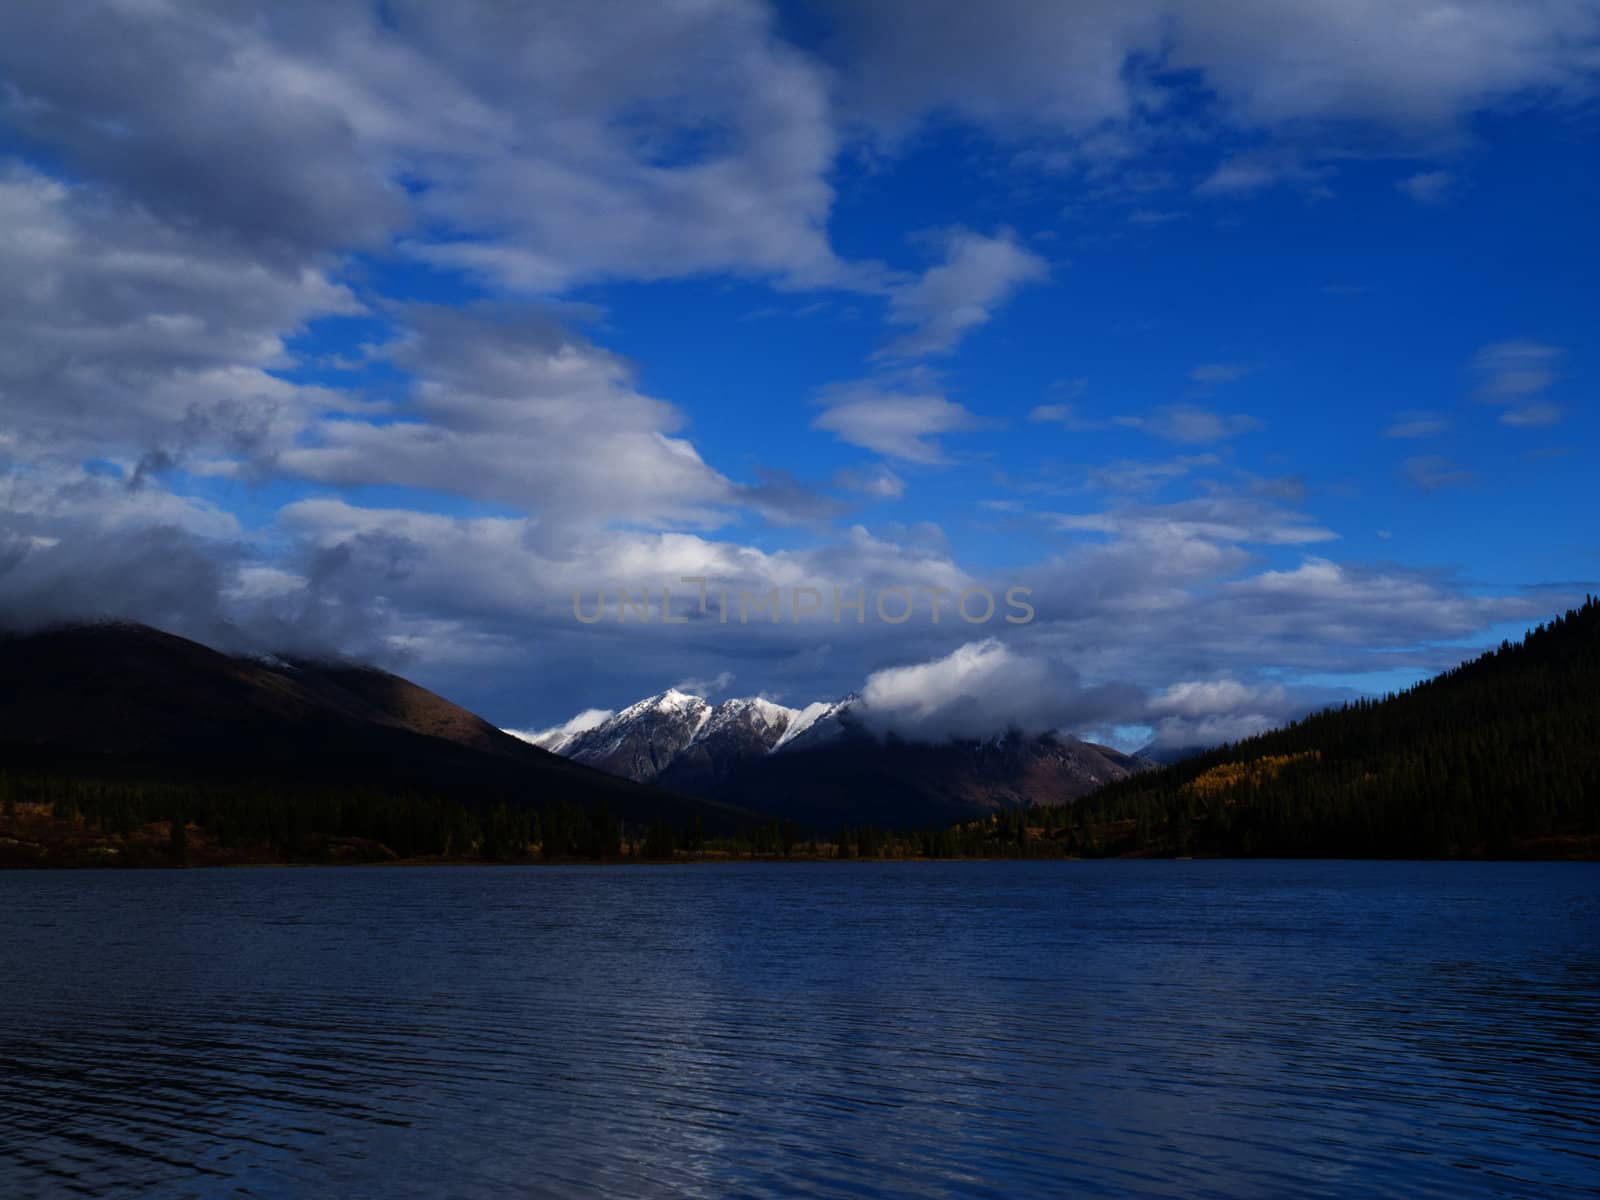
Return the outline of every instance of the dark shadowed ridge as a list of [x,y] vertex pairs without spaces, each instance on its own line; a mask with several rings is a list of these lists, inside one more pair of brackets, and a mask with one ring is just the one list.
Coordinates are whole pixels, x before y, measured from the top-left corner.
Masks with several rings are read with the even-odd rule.
[[1097,853],[1305,855],[1379,857],[1600,857],[1600,601],[1590,596],[1584,604],[1487,653],[1399,693],[1347,703],[1250,738],[1111,784],[1077,807],[1078,828],[1061,830],[1064,849]]
[[1161,766],[1169,766],[1208,752],[1210,746],[1201,744],[1173,747],[1162,747],[1153,742],[1134,752],[1135,757],[1147,760],[1151,763]]
[[[921,828],[970,819],[999,811],[1066,805],[1105,785],[1148,769],[1151,763],[1106,747],[1066,737],[1012,733],[985,740],[955,739],[937,743],[909,741],[890,734],[881,738],[856,727],[821,745],[742,760],[705,793],[719,799],[795,819],[806,825],[830,832],[840,824],[870,823],[883,828]],[[663,785],[688,790],[698,781],[671,769],[659,776]]]
[[679,796],[601,773],[510,737],[480,717],[399,676],[353,663],[233,656],[143,625],[111,623],[62,627],[0,638],[0,763],[78,774],[153,775],[236,782],[274,782],[307,787],[350,786],[467,800],[604,805],[616,816],[646,819],[665,813],[679,820],[699,815],[715,825],[729,824],[740,815],[721,805]]

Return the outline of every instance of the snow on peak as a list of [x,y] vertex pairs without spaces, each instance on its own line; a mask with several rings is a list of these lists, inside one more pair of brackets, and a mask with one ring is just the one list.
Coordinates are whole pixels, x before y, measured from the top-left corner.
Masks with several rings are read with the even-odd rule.
[[655,712],[676,714],[709,713],[711,706],[702,698],[670,688],[661,693],[641,700],[619,711],[614,719],[618,724]]
[[771,748],[773,753],[795,739],[822,720],[834,715],[843,708],[849,706],[850,698],[839,701],[822,701],[814,702],[797,711],[787,727]]
[[592,708],[581,712],[566,722],[540,730],[523,730],[507,729],[503,731],[514,737],[554,753],[561,754],[583,735],[597,728],[613,717],[613,710]]
[[780,726],[786,728],[800,715],[799,711],[767,700],[761,697],[756,697],[747,702],[753,713],[769,727]]

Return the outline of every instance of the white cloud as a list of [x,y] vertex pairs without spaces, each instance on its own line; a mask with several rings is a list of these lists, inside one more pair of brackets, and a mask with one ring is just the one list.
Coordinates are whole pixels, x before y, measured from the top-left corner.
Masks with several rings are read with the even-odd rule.
[[726,691],[734,681],[736,677],[732,671],[721,671],[714,677],[709,679],[694,677],[682,680],[672,685],[673,690],[704,698]]
[[1092,486],[1121,493],[1134,493],[1152,490],[1174,480],[1186,477],[1198,469],[1220,465],[1222,460],[1216,454],[1185,455],[1169,460],[1156,462],[1121,460],[1090,470],[1088,480]]
[[832,432],[842,440],[905,462],[928,465],[945,462],[944,452],[934,439],[939,435],[981,429],[985,423],[966,408],[945,398],[920,378],[896,382],[865,381],[835,385],[825,389],[820,398],[826,409],[814,422],[814,427]]
[[1079,431],[1101,429],[1105,427],[1105,422],[1091,419],[1082,415],[1074,404],[1067,403],[1055,403],[1033,407],[1028,414],[1028,421],[1040,423],[1056,424],[1068,430]]
[[1116,720],[1123,712],[1137,708],[1137,697],[1124,687],[1081,688],[1075,673],[1062,662],[1020,655],[994,638],[964,644],[941,658],[913,665],[884,669],[870,675],[861,690],[862,716],[869,727],[892,730],[904,736],[932,740],[954,737],[982,737],[1009,729],[1033,732],[1064,728],[1088,721]]
[[1584,0],[1526,4],[1510,0],[1362,0],[1334,5],[1311,0],[1240,0],[1224,9],[1197,8],[1183,18],[1168,65],[1201,71],[1241,122],[1262,127],[1298,122],[1367,122],[1402,133],[1425,134],[1447,127],[1481,107],[1528,94],[1582,96],[1588,92],[1594,71],[1593,50],[1600,33],[1600,13]]
[[504,729],[506,733],[539,747],[559,753],[578,736],[598,727],[616,714],[610,709],[588,708],[566,721],[543,729],[532,730]]
[[1531,341],[1513,340],[1487,345],[1475,355],[1472,365],[1481,378],[1477,394],[1482,399],[1496,403],[1513,401],[1545,391],[1556,379],[1554,368],[1561,355],[1560,348]]
[[854,271],[835,260],[823,229],[834,197],[826,178],[838,145],[822,70],[776,37],[769,8],[743,0],[712,0],[696,5],[441,5],[402,2],[383,6],[257,7],[248,21],[229,11],[112,5],[88,23],[50,7],[8,8],[0,19],[0,67],[13,91],[7,115],[34,136],[57,143],[91,176],[112,181],[150,207],[296,260],[405,236],[417,256],[479,272],[510,286],[548,292],[602,277],[662,278],[720,269],[773,276],[805,284],[849,282]]
[[1504,407],[1499,422],[1512,426],[1539,427],[1558,423],[1565,416],[1563,407],[1539,398],[1558,380],[1557,367],[1564,353],[1559,347],[1527,340],[1509,340],[1486,346],[1475,355],[1472,364],[1479,381],[1475,394],[1480,401]]
[[1163,439],[1182,443],[1201,444],[1227,440],[1263,428],[1261,421],[1246,414],[1224,414],[1193,405],[1174,405],[1158,409],[1146,417],[1129,416],[1114,418],[1115,423],[1125,427],[1138,429]]
[[992,237],[957,229],[945,235],[944,262],[927,270],[917,281],[896,287],[890,293],[889,318],[892,324],[913,326],[913,330],[892,342],[879,353],[883,358],[905,359],[950,352],[971,330],[989,321],[995,311],[1021,285],[1046,279],[1049,270],[1044,260],[1019,245],[1008,231]]
[[37,453],[137,458],[155,450],[169,456],[271,456],[323,411],[358,412],[364,407],[342,392],[290,383],[269,372],[291,364],[284,339],[314,317],[362,312],[351,293],[313,269],[278,270],[239,251],[83,189],[68,187],[25,167],[0,168],[0,384],[11,423]]
[[882,464],[864,469],[842,469],[834,474],[834,482],[836,486],[881,499],[895,499],[901,497],[905,490],[905,481]]
[[839,4],[845,95],[856,111],[886,130],[899,131],[931,110],[949,109],[1000,132],[1029,127],[1079,133],[1132,126],[1162,112],[1166,82],[1155,77],[1159,70],[1197,72],[1235,124],[1252,128],[1302,122],[1361,121],[1407,130],[1448,124],[1479,107],[1526,93],[1584,96],[1588,91],[1600,18],[1585,0],[1524,4],[1506,0],[1365,0],[1333,6],[1310,0],[1239,0],[1224,6],[1192,6],[1161,0],[1091,0],[1066,6],[1003,0],[977,8],[953,0],[881,0],[868,6]]
[[1188,375],[1192,382],[1204,385],[1217,385],[1235,382],[1250,374],[1254,368],[1246,364],[1222,362],[1201,364],[1193,368]]
[[[853,4],[841,19],[837,70],[784,43],[771,8],[743,0],[677,5],[443,6],[402,0],[389,5],[204,7],[109,3],[89,22],[51,5],[0,6],[0,121],[73,184],[20,165],[0,173],[0,367],[8,505],[0,513],[0,612],[139,617],[195,634],[397,655],[477,686],[487,666],[592,688],[596,654],[611,654],[620,680],[737,673],[766,685],[839,676],[827,647],[850,638],[853,663],[949,658],[962,628],[916,629],[891,646],[859,629],[753,628],[712,637],[699,627],[648,643],[615,626],[578,629],[569,611],[574,586],[648,586],[698,573],[749,586],[965,586],[974,581],[929,529],[851,530],[784,553],[696,534],[751,513],[802,521],[830,512],[799,482],[751,467],[755,483],[731,480],[699,455],[685,413],[642,390],[630,365],[574,330],[575,311],[400,309],[357,267],[397,256],[463,270],[509,291],[560,292],[590,281],[733,274],[790,289],[849,288],[885,297],[899,359],[949,352],[1047,267],[1008,233],[948,232],[935,265],[918,277],[839,259],[827,237],[839,151],[865,126],[892,135],[941,112],[1095,173],[1095,186],[1124,197],[1179,187],[1136,160],[1166,139],[1256,150],[1220,165],[1201,189],[1239,194],[1280,181],[1322,187],[1337,122],[1371,122],[1411,150],[1473,110],[1511,98],[1568,100],[1586,95],[1593,72],[1594,6],[1463,1],[1345,6],[1248,0],[1203,18],[1173,4]],[[1250,546],[1324,543],[1333,531],[1254,497],[1215,497],[1054,517],[1060,553],[1017,574],[1037,583],[1040,619],[1007,654],[1147,686],[1262,668],[1344,669],[1361,662],[1428,664],[1447,654],[1406,640],[1460,636],[1549,606],[1542,596],[1471,597],[1447,580],[1308,565],[1292,587],[1257,568]],[[902,463],[941,464],[947,438],[984,424],[925,375],[906,372],[828,390],[816,427]],[[366,507],[324,493],[288,506],[258,531],[173,480],[178,471],[247,483],[294,478],[328,489],[382,485],[439,494],[394,505],[495,506],[492,518]],[[1549,423],[1556,350],[1536,343],[1502,343],[1479,356],[1482,391],[1511,426]],[[396,337],[341,365],[376,368],[344,390],[293,383],[295,334],[337,314],[393,325]],[[1258,426],[1251,417],[1182,406],[1119,422],[1180,443],[1215,443]],[[994,694],[991,649],[923,676],[948,698],[917,719],[960,726],[961,696]],[[1165,464],[1113,463],[1097,481],[1130,492],[1207,464],[1194,455]],[[886,466],[838,475],[838,486],[893,498],[905,482]],[[1030,415],[1069,428],[1101,428],[1058,401]],[[1171,104],[1171,67],[1213,98]],[[352,390],[393,371],[409,378],[369,399]],[[1023,664],[1018,677],[1064,684],[1064,674]],[[348,267],[364,299],[335,280]]]
[[1165,749],[1210,746],[1238,740],[1280,725],[1308,707],[1304,700],[1293,697],[1281,684],[1246,684],[1231,678],[1196,680],[1171,684],[1151,698],[1147,718],[1153,722],[1154,744]]
[[1308,166],[1295,155],[1276,154],[1266,155],[1257,154],[1229,159],[1220,164],[1195,187],[1195,194],[1204,197],[1245,195],[1284,184],[1300,186],[1319,196],[1329,195],[1325,182],[1332,172],[1329,168]]
[[1198,541],[1209,543],[1286,545],[1302,545],[1334,540],[1338,534],[1311,523],[1302,515],[1257,500],[1222,493],[1161,505],[1126,505],[1090,514],[1046,514],[1047,521],[1061,531],[1108,534],[1149,544],[1152,548],[1163,543]]
[[686,421],[675,407],[634,390],[630,365],[537,312],[419,308],[404,313],[405,333],[381,351],[381,357],[405,369],[414,381],[404,419],[382,422],[341,419],[318,423],[307,443],[281,452],[277,462],[285,470],[331,485],[388,484],[431,488],[527,510],[542,519],[544,537],[617,521],[652,524],[675,521],[711,525],[724,522],[738,495],[733,485],[701,459],[691,442],[674,435]]
[[1545,402],[1535,402],[1510,409],[1502,413],[1498,419],[1500,423],[1515,427],[1544,427],[1560,423],[1565,418],[1565,410],[1561,405]]
[[154,482],[134,482],[133,464],[125,464],[120,477],[92,473],[79,466],[46,461],[14,467],[3,474],[7,527],[51,535],[75,525],[91,525],[100,533],[109,535],[151,527],[164,527],[196,539],[225,542],[239,537],[242,528],[236,516],[208,500],[175,494]]
[[1410,410],[1396,413],[1392,422],[1384,431],[1385,438],[1402,439],[1412,439],[1428,437],[1446,431],[1450,426],[1450,420],[1439,413],[1426,410]]
[[1473,474],[1440,454],[1408,457],[1402,464],[1403,475],[1412,485],[1424,492],[1431,492],[1471,482]]
[[1413,174],[1399,181],[1396,187],[1418,204],[1427,205],[1439,204],[1447,198],[1455,183],[1455,176],[1450,171],[1435,170]]
[[1188,717],[1203,717],[1232,713],[1244,706],[1266,702],[1281,706],[1287,694],[1280,685],[1265,687],[1248,686],[1236,680],[1224,678],[1210,681],[1183,681],[1170,685],[1151,700],[1151,710],[1158,714]]

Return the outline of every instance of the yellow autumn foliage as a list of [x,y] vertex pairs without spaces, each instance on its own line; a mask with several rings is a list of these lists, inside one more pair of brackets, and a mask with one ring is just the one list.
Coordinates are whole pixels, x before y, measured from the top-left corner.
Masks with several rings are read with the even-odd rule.
[[1288,766],[1320,759],[1320,751],[1312,750],[1289,755],[1266,756],[1244,762],[1225,763],[1209,769],[1184,785],[1181,790],[1183,794],[1203,800],[1217,799],[1245,782],[1258,784],[1273,779]]

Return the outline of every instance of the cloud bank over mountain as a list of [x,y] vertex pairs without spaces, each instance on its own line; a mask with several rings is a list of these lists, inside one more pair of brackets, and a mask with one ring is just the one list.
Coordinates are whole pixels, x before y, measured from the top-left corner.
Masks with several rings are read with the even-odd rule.
[[[1336,382],[1374,400],[1361,447],[1318,420],[1335,406],[1315,391],[1373,331],[1332,314],[1427,272],[1368,282],[1319,277],[1284,290],[1281,251],[1355,195],[1352,227],[1415,243],[1417,212],[1439,226],[1497,171],[1488,119],[1583,132],[1600,78],[1600,5],[1581,0],[1383,4],[819,4],[804,17],[752,0],[685,5],[139,4],[117,0],[86,21],[52,5],[9,5],[0,26],[0,622],[136,619],[228,647],[354,654],[406,669],[511,726],[544,725],[578,707],[611,708],[672,681],[721,677],[793,702],[860,689],[875,722],[942,735],[1004,726],[1141,725],[1164,740],[1226,736],[1307,702],[1431,671],[1580,591],[1594,557],[1545,564],[1479,541],[1484,505],[1553,512],[1569,498],[1559,456],[1585,440],[1584,353],[1569,325],[1483,279],[1457,342],[1420,326],[1379,361],[1425,363],[1425,380]],[[883,620],[582,625],[571,617],[575,590],[684,588],[685,576],[748,591],[1031,588],[1037,619],[982,639],[956,617]],[[1449,548],[1370,535],[1429,524],[1463,530]],[[1293,336],[1266,335],[1272,309],[1298,304]],[[1300,345],[1327,325],[1336,348]],[[1540,453],[1545,479],[1518,475]]]

